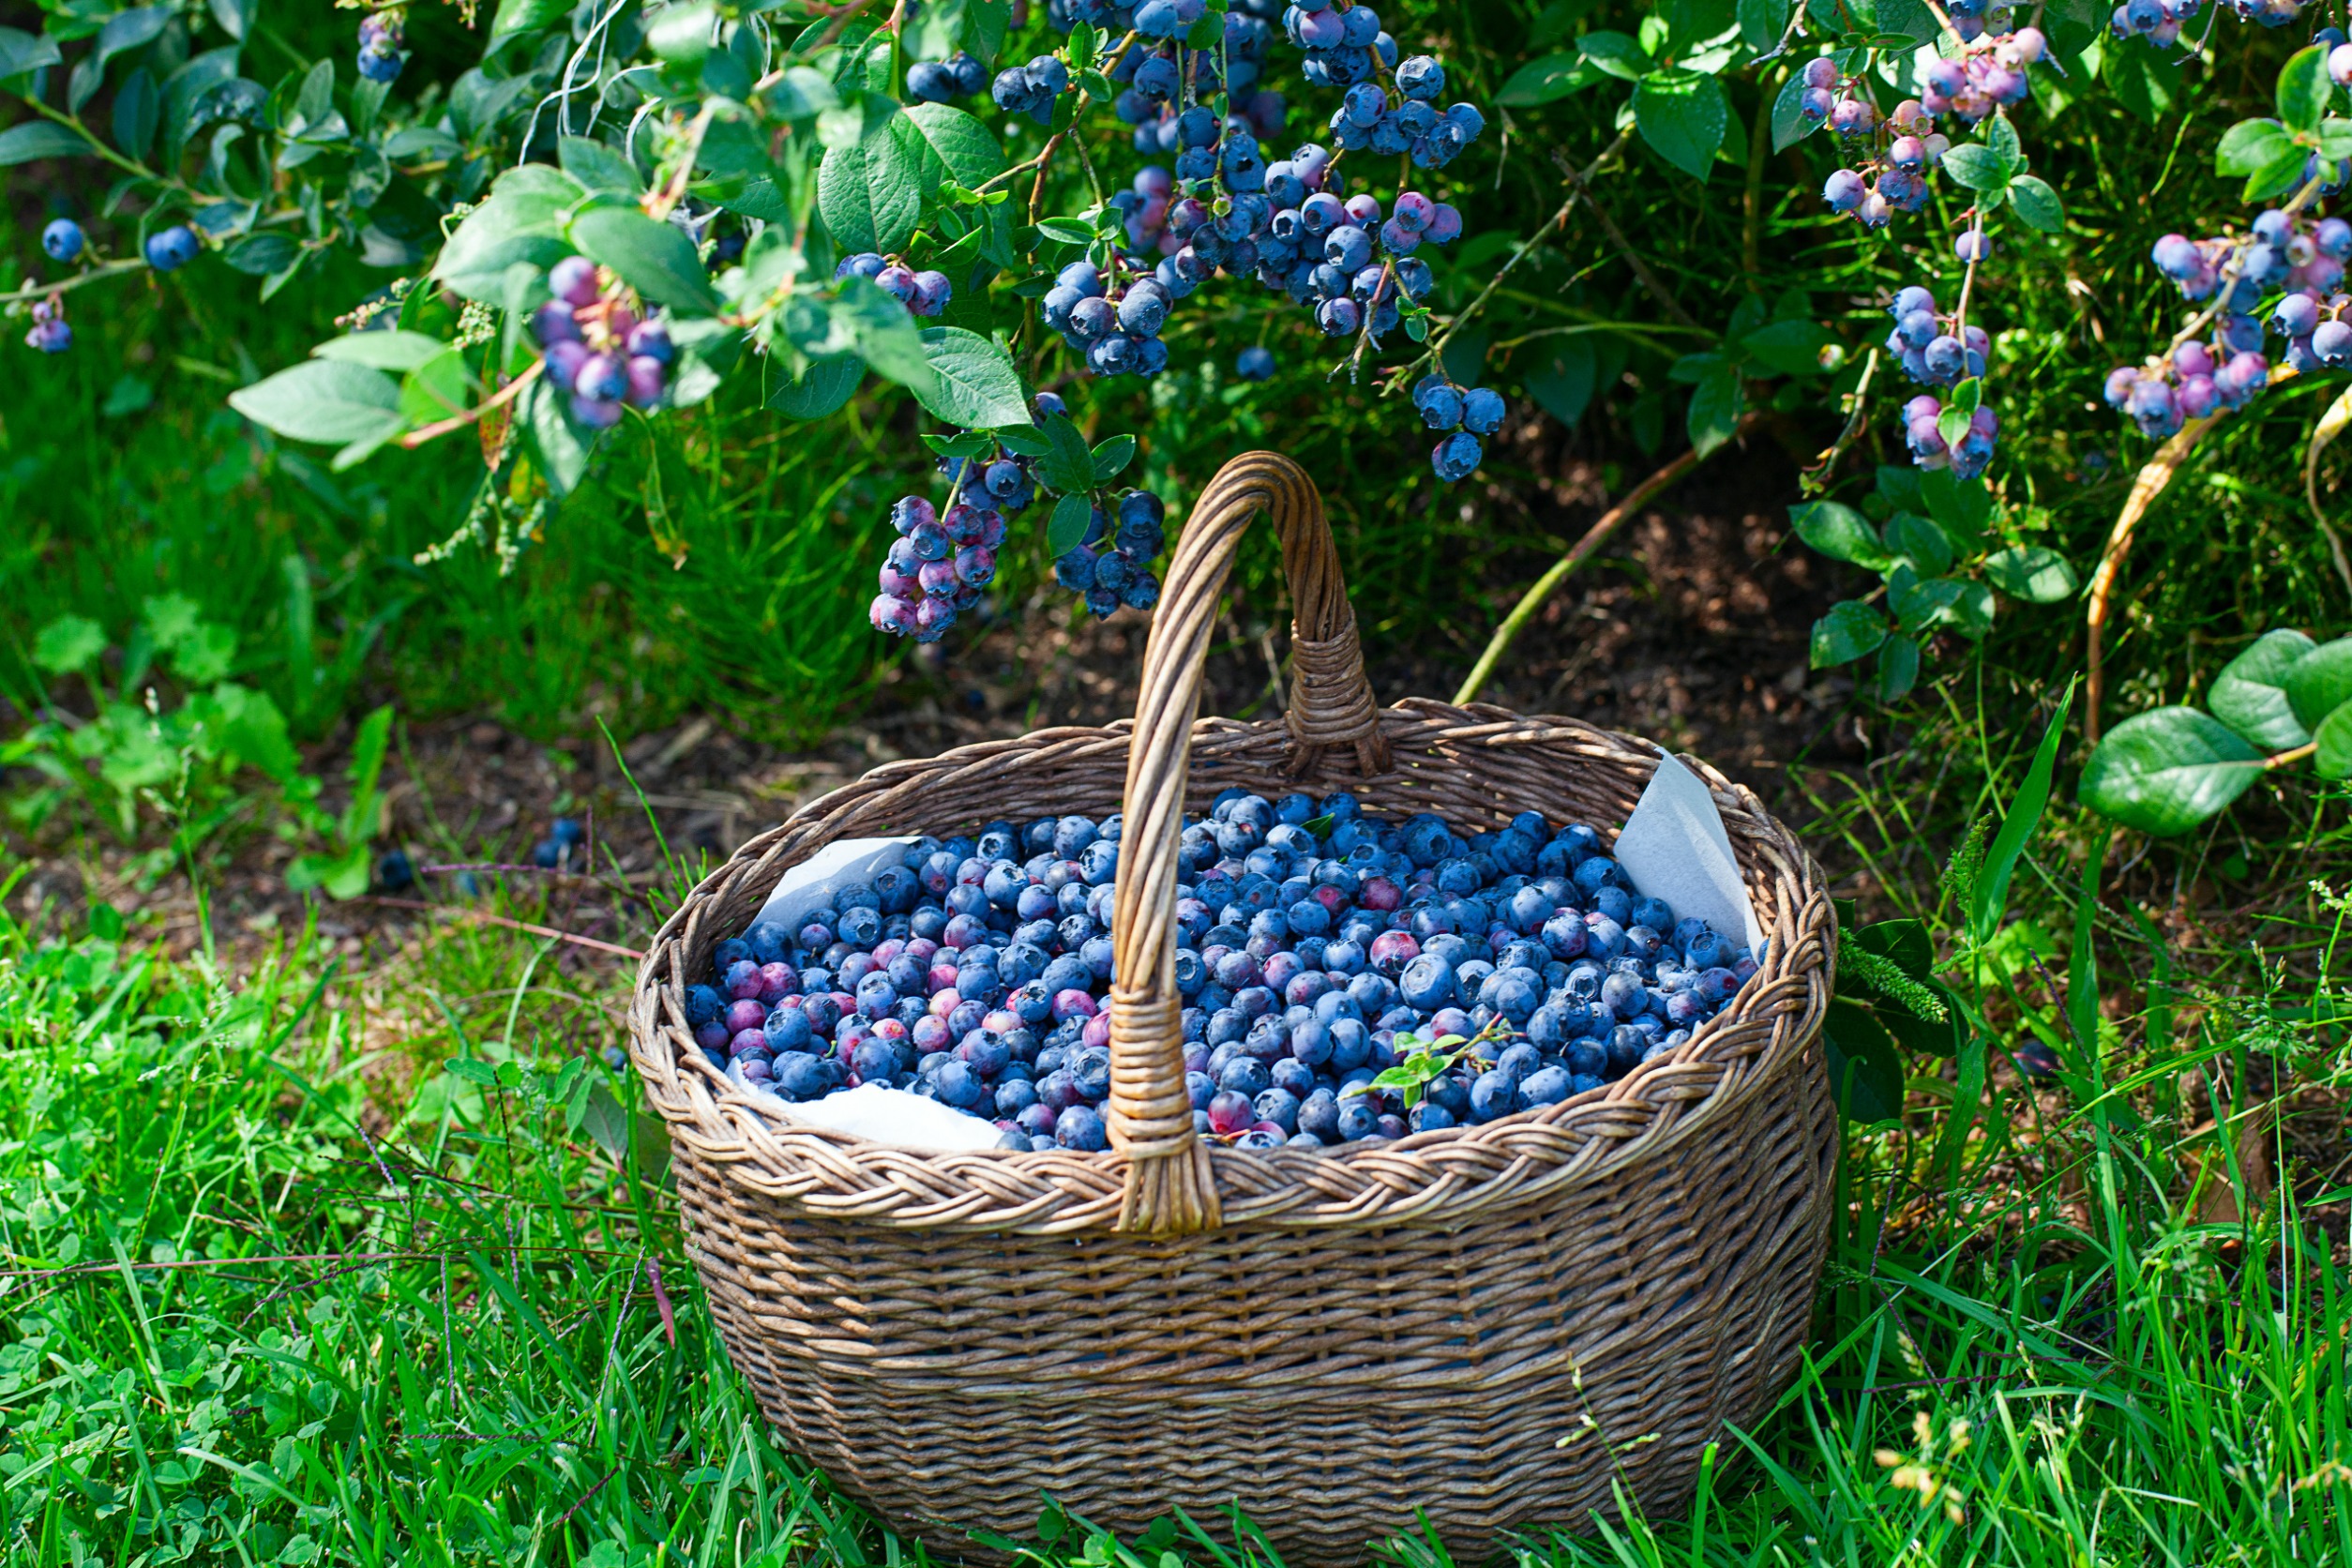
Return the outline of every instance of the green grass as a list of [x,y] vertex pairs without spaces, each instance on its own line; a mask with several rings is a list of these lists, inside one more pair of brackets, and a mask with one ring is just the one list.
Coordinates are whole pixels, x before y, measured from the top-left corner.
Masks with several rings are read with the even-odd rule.
[[[912,1552],[779,1448],[725,1361],[681,1247],[658,1134],[629,1078],[606,1068],[626,976],[563,945],[481,925],[430,926],[354,957],[305,931],[237,965],[204,949],[173,963],[101,907],[84,930],[41,919],[0,927],[0,1244],[11,1257],[0,1310],[0,1530],[21,1562],[888,1562]],[[1525,1563],[2301,1563],[2352,1560],[2344,1262],[2295,1197],[2328,1199],[2279,1134],[2219,1138],[2197,1126],[2214,1092],[2226,1126],[2264,1128],[2274,1105],[2245,1089],[2256,1052],[2284,1052],[2305,1093],[2348,1081],[2340,1049],[2301,1030],[2341,1015],[2338,910],[2284,936],[2298,980],[2243,995],[2196,994],[2118,912],[2093,909],[2087,952],[2054,963],[2108,1012],[2061,1007],[2030,933],[2073,926],[2063,834],[2027,862],[2025,918],[1971,966],[2004,1052],[2038,1036],[2059,1046],[2070,1087],[2030,1105],[1999,1085],[1955,1128],[1953,1084],[1923,1062],[1904,1123],[1847,1137],[1832,1254],[1802,1374],[1756,1431],[1727,1435],[1692,1515],[1652,1519],[1628,1496],[1618,1516],[1525,1543]],[[1189,1535],[1090,1545],[1081,1530],[1036,1546],[1041,1561],[1213,1562]],[[1894,904],[1935,919],[1937,895],[1913,878]],[[2250,1145],[2284,1178],[2274,1189],[2236,1164]],[[2069,1020],[2090,1019],[2101,1051],[2073,1049]],[[543,919],[541,904],[502,894],[494,907]],[[1414,1563],[1435,1551],[1410,1540],[1385,1549]]]

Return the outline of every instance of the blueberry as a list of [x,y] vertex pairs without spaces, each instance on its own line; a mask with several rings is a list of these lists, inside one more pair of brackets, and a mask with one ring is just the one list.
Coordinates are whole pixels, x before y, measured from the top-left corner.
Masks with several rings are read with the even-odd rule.
[[148,235],[143,247],[143,253],[151,267],[159,272],[173,272],[195,258],[200,247],[196,236],[188,226],[175,224]]
[[85,237],[83,230],[73,219],[61,218],[51,221],[42,231],[41,245],[45,253],[53,260],[68,264],[78,259],[85,249]]
[[1243,350],[1235,362],[1235,374],[1242,380],[1261,382],[1271,379],[1276,367],[1272,351],[1259,344]]

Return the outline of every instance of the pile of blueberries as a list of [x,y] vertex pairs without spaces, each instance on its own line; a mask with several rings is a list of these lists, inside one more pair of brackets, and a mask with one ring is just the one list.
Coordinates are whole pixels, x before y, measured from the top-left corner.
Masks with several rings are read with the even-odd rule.
[[1432,452],[1433,467],[1440,478],[1450,482],[1469,476],[1484,459],[1479,437],[1494,433],[1500,427],[1505,406],[1499,393],[1484,387],[1460,388],[1440,372],[1430,373],[1415,385],[1412,400],[1429,429],[1448,432]]
[[[1896,323],[1884,346],[1915,383],[1947,387],[1984,374],[1990,337],[1979,326],[1967,324],[1958,335],[1949,330],[1954,320],[1938,312],[1932,292],[1915,284],[1898,291],[1888,309]],[[1924,394],[1909,400],[1903,411],[1907,445],[1918,466],[1932,469],[1949,466],[1956,476],[1966,479],[1981,476],[1995,452],[1998,422],[1990,405],[1982,403],[1971,415],[1969,427],[1955,448],[1948,446],[1937,426],[1944,407],[1936,396]],[[1965,244],[1974,234],[1982,256],[1983,235],[1973,229],[1960,237]]]
[[953,295],[951,281],[945,274],[935,270],[916,271],[876,252],[860,252],[844,259],[836,266],[836,279],[856,276],[870,279],[902,303],[912,316],[927,318],[938,316]]
[[569,393],[573,418],[590,430],[605,430],[620,422],[624,405],[644,409],[659,403],[675,351],[666,327],[658,321],[640,320],[628,304],[626,288],[587,259],[576,255],[560,260],[550,272],[549,282],[553,297],[538,309],[532,321],[535,338],[542,347],[550,384]]
[[2209,339],[2184,339],[2141,365],[2117,367],[2105,381],[2105,399],[2152,439],[2166,439],[2192,419],[2243,407],[2268,384],[2270,370],[2264,320],[2254,313],[2274,291],[2282,291],[2268,318],[2268,327],[2286,339],[2283,362],[2298,373],[2352,365],[2352,295],[2343,292],[2346,260],[2352,260],[2352,224],[2339,218],[2314,219],[2307,213],[2273,208],[2260,213],[2244,234],[2226,234],[2196,241],[2177,234],[2164,235],[2151,249],[2152,264],[2192,301],[2213,301],[2213,333]]
[[[1494,1120],[1584,1093],[1683,1045],[1756,972],[1754,957],[1709,927],[1635,890],[1590,826],[1553,828],[1534,812],[1465,840],[1434,814],[1390,822],[1365,816],[1350,794],[1263,798],[1233,788],[1182,831],[1175,967],[1188,1087],[1199,1135],[1251,1150],[1328,1147]],[[975,837],[927,838],[794,930],[763,924],[716,949],[712,982],[687,989],[687,1019],[711,1064],[789,1100],[805,1101],[867,1081],[909,1090],[999,1124],[1004,1150],[1106,1148],[1112,913],[1123,821],[1075,816],[988,824]],[[1373,1082],[1387,1068],[1427,1056],[1415,1093]]]

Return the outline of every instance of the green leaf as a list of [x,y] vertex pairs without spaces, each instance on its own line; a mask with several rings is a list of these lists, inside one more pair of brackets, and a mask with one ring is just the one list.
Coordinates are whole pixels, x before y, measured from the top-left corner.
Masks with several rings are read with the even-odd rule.
[[1050,520],[1048,534],[1048,548],[1050,554],[1059,556],[1077,547],[1083,538],[1091,520],[1093,507],[1090,497],[1082,491],[1074,491],[1063,495],[1058,501]]
[[610,269],[649,300],[699,314],[716,314],[721,307],[692,241],[676,226],[652,218],[634,206],[594,206],[574,216],[569,226],[569,237],[583,256]]
[[1983,583],[1969,580],[1957,580],[1950,616],[1957,624],[1962,635],[1980,640],[1989,633],[1997,614],[1997,602],[1991,589]]
[[1132,460],[1137,448],[1136,437],[1121,432],[1095,445],[1093,452],[1093,475],[1095,484],[1107,483],[1124,470]]
[[1904,1073],[1895,1042],[1871,1010],[1849,1001],[1832,999],[1821,1029],[1825,1058],[1833,1095],[1841,1114],[1859,1123],[1873,1124],[1900,1117],[1903,1108]]
[[1802,540],[1817,552],[1874,571],[1883,571],[1892,561],[1876,532],[1859,511],[1842,504],[1827,502],[1792,505],[1788,509],[1792,526]]
[[1006,352],[988,339],[957,326],[925,328],[920,335],[935,381],[929,392],[916,391],[924,407],[944,422],[963,428],[995,428],[1029,422],[1030,409],[1019,371]]
[[1971,190],[1985,192],[2003,189],[2009,182],[2010,164],[1992,149],[1981,143],[1971,143],[1950,148],[1941,161],[1941,171],[1957,183]]
[[65,127],[44,120],[27,120],[0,132],[0,167],[11,166],[38,159],[89,156],[93,150],[87,139]]
[[2248,201],[2260,201],[2294,189],[2301,183],[2303,171],[2308,164],[2308,156],[2301,146],[2290,145],[2249,177],[2240,194]]
[[1095,236],[1094,231],[1085,224],[1072,219],[1062,217],[1047,217],[1040,219],[1036,226],[1039,233],[1047,238],[1059,243],[1083,247],[1092,244]]
[[2283,686],[2296,717],[2307,730],[2315,731],[2319,722],[2352,697],[2352,637],[2323,643],[2301,656],[2287,669]]
[[1666,68],[1639,78],[1633,98],[1635,124],[1646,143],[1670,164],[1703,182],[1724,137],[1728,115],[1728,102],[1721,83],[1714,77],[1681,68]]
[[1922,578],[1908,564],[1899,564],[1888,576],[1888,607],[1906,629],[1916,631],[1956,618],[1952,613],[1960,597],[1962,584],[1947,578]]
[[976,188],[1004,170],[1003,155],[995,135],[975,116],[949,105],[925,102],[910,106],[890,128],[916,156],[922,166],[921,188],[927,197],[949,181],[965,188]]
[[229,247],[223,258],[233,269],[251,276],[268,277],[283,271],[297,260],[301,249],[291,235],[275,231],[246,234]]
[[2133,716],[2103,737],[2086,767],[2079,791],[2084,804],[2121,823],[2159,837],[2179,834],[2216,815],[2260,777],[2264,770],[2262,756],[2221,722],[2192,707],[2164,707]]
[[569,419],[566,397],[540,378],[524,390],[520,415],[541,473],[558,500],[575,490],[586,475],[596,433],[582,430]]
[[1963,554],[1972,550],[1991,520],[1994,501],[1983,478],[1962,479],[1946,468],[1921,473],[1920,486],[1931,514]]
[[1688,408],[1686,425],[1694,447],[1702,458],[1724,445],[1735,433],[1743,406],[1740,376],[1726,364],[1709,372],[1693,390]]
[[1085,440],[1066,415],[1057,415],[1045,418],[1043,428],[1048,443],[1048,451],[1038,470],[1039,478],[1048,488],[1065,493],[1089,490],[1093,481],[1093,462]]
[[2010,183],[2007,192],[2020,219],[2031,228],[2046,233],[2061,233],[2064,226],[2064,210],[2056,190],[2037,175],[2020,174]]
[[641,193],[641,184],[633,163],[618,150],[587,137],[565,136],[558,139],[559,162],[564,171],[588,189],[633,200]]
[[920,215],[924,195],[919,138],[903,138],[891,132],[887,122],[882,130],[849,144],[828,148],[819,168],[818,211],[837,247],[846,251],[897,252],[908,243]]
[[1953,556],[1951,541],[1932,520],[1906,510],[1892,519],[1887,526],[1886,540],[1890,548],[1907,557],[1923,577],[1939,577],[1950,568]]
[[1772,145],[1775,153],[1783,151],[1821,128],[1825,121],[1808,118],[1802,112],[1803,95],[1807,88],[1802,74],[1792,73],[1774,99],[1772,116]]
[[844,354],[814,358],[799,379],[783,383],[770,391],[766,406],[794,419],[812,420],[825,417],[844,407],[862,380],[867,365],[857,354]]
[[108,643],[102,627],[94,620],[68,614],[51,621],[36,636],[32,658],[39,667],[58,675],[85,671],[101,656]]
[[254,422],[292,440],[338,445],[359,441],[405,425],[399,412],[400,385],[382,371],[359,365],[312,358],[228,395],[229,405]]
[[1878,700],[1883,702],[1894,702],[1908,695],[1915,686],[1922,656],[1918,642],[1907,635],[1894,634],[1889,636],[1879,649],[1877,675]]
[[992,428],[988,432],[997,444],[1015,455],[1038,460],[1045,458],[1051,450],[1050,443],[1043,431],[1025,420],[1019,424]]
[[1574,53],[1550,53],[1520,65],[1495,95],[1495,102],[1511,107],[1535,107],[1565,98],[1592,80],[1591,64]]
[[1989,555],[1984,562],[1985,575],[1995,587],[2013,597],[2040,605],[2062,601],[2076,593],[2077,580],[2072,566],[2055,551],[2043,547],[2017,546]]
[[2309,133],[2316,130],[2329,104],[2334,87],[2328,71],[2329,46],[2315,43],[2295,53],[2281,69],[2276,82],[2275,99],[2280,118],[2290,130]]
[[2292,144],[2288,131],[2275,120],[2251,119],[2233,124],[2222,136],[2216,154],[2216,172],[2224,175],[2250,176],[2271,162]]
[[0,27],[0,81],[22,76],[34,70],[61,64],[62,56],[56,41],[48,36],[33,34],[13,27]]
[[1780,373],[1791,376],[1816,375],[1823,372],[1821,354],[1835,339],[1829,331],[1810,320],[1785,319],[1772,322],[1748,334],[1741,340],[1744,348],[1764,365]]
[[1974,884],[1970,915],[1972,939],[1980,945],[1991,940],[2007,907],[2010,882],[2017,861],[2045,809],[2074,685],[2071,678],[2049,721],[2025,779],[2010,805]]
[[[485,54],[493,53],[509,40],[525,33],[544,28],[567,16],[573,8],[566,0],[501,0],[483,51]],[[678,7],[663,13],[665,20],[689,9],[702,12],[699,20],[706,36],[710,19],[709,8]]]
[[2214,716],[2254,746],[2271,751],[2288,750],[2314,739],[2310,731],[2298,719],[2284,686],[2291,668],[2317,645],[2299,630],[2281,628],[2266,633],[2218,672],[2206,703]]
[[1597,69],[1627,81],[1637,81],[1655,70],[1655,62],[1635,38],[1625,34],[1610,31],[1592,31],[1584,35],[1576,41],[1580,54]]
[[506,301],[506,270],[519,263],[543,271],[570,252],[560,227],[564,214],[585,196],[585,191],[567,175],[544,164],[526,164],[501,174],[489,199],[463,219],[444,247],[433,274],[462,298],[503,307]]
[[1773,50],[1787,28],[1791,8],[1789,0],[1738,0],[1736,13],[1741,38],[1754,53],[1762,55]]
[[1844,600],[1832,606],[1829,613],[1813,624],[1809,660],[1813,669],[1825,669],[1850,662],[1874,651],[1886,640],[1888,628],[1884,615],[1871,606],[1857,600]]
[[175,13],[173,7],[151,7],[119,11],[108,17],[98,32],[94,56],[101,71],[109,61],[120,54],[144,46],[160,36]]
[[131,70],[117,89],[113,113],[113,128],[116,148],[136,159],[146,158],[160,123],[161,109],[160,95],[153,77],[143,66]]
[[2314,757],[2314,770],[2317,776],[2326,779],[2341,779],[2352,776],[2352,701],[2334,709],[2323,721],[2313,737],[2316,747]]
[[389,371],[406,373],[432,359],[448,346],[429,334],[401,330],[369,330],[329,339],[311,350],[314,358],[338,361]]
[[469,405],[472,384],[461,351],[450,346],[407,373],[400,386],[401,413],[409,425],[421,426],[462,413]]
[[906,385],[920,398],[930,388],[933,377],[921,333],[902,304],[873,281],[853,276],[839,282],[829,314],[834,331],[847,330],[865,364],[882,375]]
[[1541,407],[1566,426],[1574,426],[1590,404],[1597,383],[1597,359],[1588,337],[1577,335],[1553,339],[1548,354],[1524,380],[1525,391]]

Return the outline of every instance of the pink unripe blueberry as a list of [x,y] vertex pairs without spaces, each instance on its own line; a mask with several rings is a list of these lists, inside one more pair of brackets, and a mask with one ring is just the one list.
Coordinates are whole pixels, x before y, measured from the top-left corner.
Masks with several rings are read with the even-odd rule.
[[572,256],[558,262],[550,273],[550,288],[556,298],[578,308],[595,304],[598,294],[596,265],[583,257]]

